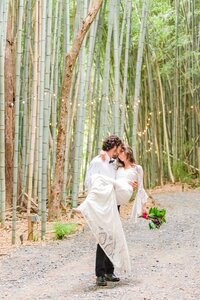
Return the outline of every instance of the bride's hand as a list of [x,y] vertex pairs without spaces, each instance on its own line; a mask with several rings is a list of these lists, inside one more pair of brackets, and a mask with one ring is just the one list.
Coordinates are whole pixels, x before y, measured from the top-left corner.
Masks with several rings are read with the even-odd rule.
[[107,151],[101,150],[99,154],[99,156],[104,162],[106,158],[106,152]]
[[144,213],[148,214],[149,208],[147,204],[145,202],[142,206],[142,215]]
[[134,192],[137,188],[138,186],[138,185],[137,181],[129,181],[129,183],[132,187]]

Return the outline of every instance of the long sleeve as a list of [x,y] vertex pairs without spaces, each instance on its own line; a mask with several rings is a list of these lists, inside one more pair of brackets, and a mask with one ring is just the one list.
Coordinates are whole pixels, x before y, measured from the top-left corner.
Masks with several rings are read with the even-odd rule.
[[101,172],[101,164],[96,160],[92,160],[86,173],[85,184],[86,188],[89,189],[90,189],[91,176],[95,174],[100,174]]
[[141,166],[139,165],[135,168],[137,168],[138,182],[138,189],[134,202],[131,217],[131,218],[136,224],[138,216],[140,216],[142,212],[142,208],[143,204],[147,202],[148,196],[144,189],[143,182],[143,170]]
[[92,160],[90,164],[86,174],[85,185],[88,190],[90,190],[91,178],[93,175],[98,174],[102,175],[115,179],[116,171],[115,167],[111,164],[109,164],[109,161],[110,159],[108,155],[106,156],[106,160],[102,160],[101,157],[97,156]]

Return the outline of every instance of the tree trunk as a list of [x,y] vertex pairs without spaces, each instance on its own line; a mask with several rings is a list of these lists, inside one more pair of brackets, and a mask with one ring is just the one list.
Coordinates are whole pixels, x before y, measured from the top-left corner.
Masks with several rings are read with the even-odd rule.
[[90,9],[88,15],[84,21],[81,27],[78,31],[75,39],[71,48],[66,56],[65,61],[65,67],[64,76],[61,95],[61,109],[59,122],[58,127],[57,147],[56,152],[56,157],[55,170],[54,177],[51,189],[51,195],[49,203],[49,220],[59,218],[60,214],[60,202],[63,182],[64,174],[65,151],[66,147],[66,128],[68,115],[68,111],[67,109],[73,71],[75,64],[77,58],[83,41],[85,36],[97,14],[102,4],[103,0],[98,0]]

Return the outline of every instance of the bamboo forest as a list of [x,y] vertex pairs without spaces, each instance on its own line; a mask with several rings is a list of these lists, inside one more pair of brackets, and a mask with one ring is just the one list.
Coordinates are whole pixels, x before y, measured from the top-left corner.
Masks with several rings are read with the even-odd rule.
[[46,221],[58,219],[67,207],[77,208],[79,196],[84,194],[85,189],[84,182],[87,168],[90,162],[101,150],[103,140],[111,134],[115,134],[132,147],[137,162],[144,168],[144,188],[151,188],[177,182],[186,183],[196,186],[200,185],[200,16],[200,1],[195,0],[39,0],[0,0],[0,187],[0,217],[1,227],[5,225],[7,212],[12,212],[12,244],[16,243],[16,229],[17,213],[20,207],[24,207],[28,217],[37,206],[37,212],[41,219],[41,239],[45,237]]

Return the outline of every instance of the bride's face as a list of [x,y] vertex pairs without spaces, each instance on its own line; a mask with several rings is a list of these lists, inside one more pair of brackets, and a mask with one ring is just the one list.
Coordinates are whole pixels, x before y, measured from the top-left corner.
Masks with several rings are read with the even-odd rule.
[[125,162],[127,159],[125,151],[123,151],[125,150],[121,151],[118,157],[122,162]]
[[112,150],[112,158],[116,159],[119,155],[121,152],[122,151],[121,146],[117,146],[119,147],[115,146]]

